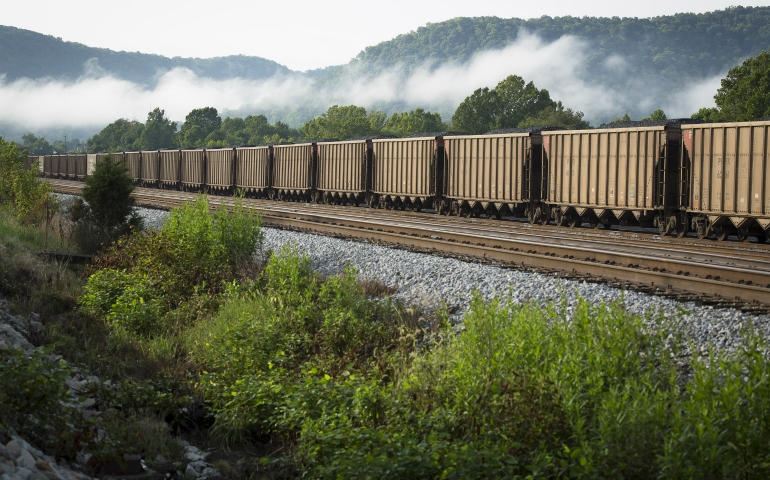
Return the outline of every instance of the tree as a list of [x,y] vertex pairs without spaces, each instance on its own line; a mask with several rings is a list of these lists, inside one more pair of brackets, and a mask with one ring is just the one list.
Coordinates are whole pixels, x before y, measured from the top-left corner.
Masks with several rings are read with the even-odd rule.
[[495,88],[491,90],[487,88],[478,89],[458,106],[452,119],[452,125],[454,129],[474,134],[479,134],[501,128],[515,128],[526,119],[545,109],[555,109],[556,103],[551,99],[547,89],[540,90],[536,88],[533,82],[526,83],[522,77],[516,75],[512,75],[499,82]]
[[342,140],[354,137],[371,135],[379,133],[372,128],[372,123],[367,115],[366,108],[354,106],[356,105],[342,106],[334,105],[327,110],[327,112],[306,123],[301,129],[304,134],[305,138],[313,140],[328,139],[337,139]]
[[622,116],[615,119],[607,123],[609,124],[625,122],[627,122],[631,121],[631,118],[628,113],[627,113]]
[[131,228],[141,228],[142,222],[135,210],[136,203],[132,195],[134,188],[133,182],[124,164],[116,162],[109,155],[96,164],[93,174],[86,177],[82,195],[75,200],[69,210],[70,219],[75,225],[73,238],[83,251],[94,254],[102,245],[109,245],[120,236],[129,232]]
[[87,141],[88,150],[91,152],[105,152],[105,153],[140,149],[139,143],[139,139],[144,128],[143,124],[137,121],[130,121],[126,119],[119,119],[104,128],[104,129]]
[[479,134],[487,132],[496,128],[499,109],[497,94],[496,90],[490,90],[485,87],[476,90],[459,105],[452,118],[452,129],[465,132],[472,134]]
[[644,121],[647,120],[658,121],[665,120],[668,118],[667,117],[665,113],[662,109],[658,109],[651,113],[649,117],[641,119]]
[[547,108],[554,108],[557,104],[551,99],[547,89],[538,90],[532,81],[526,84],[522,77],[515,75],[510,75],[495,87],[499,108],[495,128],[511,128],[518,127],[521,122]]
[[194,109],[187,115],[179,133],[180,143],[183,146],[205,146],[206,138],[213,132],[219,131],[223,122],[216,109],[212,107],[206,107],[204,108]]
[[139,146],[143,149],[154,150],[156,149],[173,147],[177,128],[176,122],[172,122],[164,116],[166,111],[156,108],[148,114],[147,122],[139,138]]
[[742,65],[732,68],[721,82],[721,86],[714,97],[717,105],[721,111],[725,121],[750,121],[770,115],[770,51],[764,51],[755,57],[745,60]]
[[38,137],[31,133],[29,133],[22,136],[23,147],[28,151],[30,155],[49,155],[53,153],[53,148],[49,142],[43,137]]
[[36,223],[44,217],[44,207],[51,191],[50,183],[38,181],[36,172],[24,168],[25,153],[14,142],[6,143],[0,136],[0,204],[10,205],[19,221],[26,223]]
[[583,120],[584,113],[579,111],[575,112],[570,108],[565,109],[561,101],[559,101],[552,107],[547,107],[526,119],[517,126],[522,127],[534,127],[559,126],[569,130],[591,128],[588,121]]
[[709,108],[703,108],[699,109],[697,113],[692,114],[691,118],[701,120],[707,123],[717,123],[725,121],[724,116],[720,110],[716,107],[711,107]]
[[448,126],[442,121],[440,114],[430,112],[419,108],[409,112],[395,113],[388,118],[382,129],[387,133],[403,137],[409,135],[422,132],[437,132],[447,130]]

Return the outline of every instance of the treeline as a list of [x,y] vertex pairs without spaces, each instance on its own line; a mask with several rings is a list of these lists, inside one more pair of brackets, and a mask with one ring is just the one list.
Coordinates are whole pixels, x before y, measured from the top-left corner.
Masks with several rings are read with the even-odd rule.
[[39,137],[32,133],[29,133],[22,136],[21,146],[31,155],[48,155],[56,153],[75,152],[85,151],[86,144],[77,138],[67,139],[54,140],[52,144],[42,136]]
[[256,145],[269,143],[290,142],[301,138],[301,132],[279,121],[271,125],[264,115],[249,116],[245,118],[221,118],[216,108],[206,107],[192,110],[186,117],[184,122],[178,130],[177,123],[169,120],[162,109],[158,108],[149,113],[146,123],[124,119],[118,119],[88,140],[88,150],[92,152],[108,152],[180,147],[216,147],[251,144]]
[[[364,107],[335,105],[299,128],[293,128],[279,120],[272,125],[264,115],[252,115],[245,118],[221,118],[214,107],[194,109],[186,117],[180,128],[166,117],[164,110],[157,108],[148,114],[147,123],[118,119],[87,141],[89,152],[105,152],[178,147],[221,147],[239,145],[254,145],[317,140],[344,140],[356,137],[382,135],[406,136],[418,133],[452,130],[473,134],[481,134],[500,129],[551,126],[573,129],[591,128],[583,113],[564,106],[563,102],[552,99],[547,89],[538,89],[531,80],[528,84],[521,76],[510,75],[492,88],[479,88],[461,102],[455,111],[450,122],[445,122],[440,115],[420,108],[407,112],[388,114],[379,110],[367,111]],[[751,121],[770,116],[770,51],[765,51],[733,68],[723,80],[715,96],[716,107],[703,107],[691,116],[709,122]],[[23,145],[30,153],[47,154],[57,151],[73,151],[81,146],[78,139],[68,140],[66,150],[62,141],[53,145],[31,133],[23,136]],[[661,108],[641,120],[664,120],[668,117]],[[633,120],[627,113],[616,118],[614,122]]]

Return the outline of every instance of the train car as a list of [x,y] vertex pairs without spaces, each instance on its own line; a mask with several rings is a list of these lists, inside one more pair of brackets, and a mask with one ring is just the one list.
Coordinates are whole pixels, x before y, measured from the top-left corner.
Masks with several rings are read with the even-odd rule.
[[206,185],[210,191],[220,193],[233,193],[235,180],[234,176],[235,148],[222,148],[220,149],[206,149]]
[[96,154],[96,158],[95,159],[96,163],[100,162],[104,160],[108,157],[110,157],[114,163],[119,163],[125,165],[125,154],[122,152],[118,152],[116,153],[108,153],[110,154],[100,153]]
[[87,160],[88,156],[85,154],[69,154],[67,159],[68,167],[68,178],[74,180],[84,180],[88,173],[87,166],[88,161]]
[[53,159],[51,155],[44,155],[43,158],[43,175],[49,178],[53,178]]
[[770,164],[768,160],[770,147],[770,121],[759,122],[682,125],[683,142],[682,153],[684,165],[689,174],[683,186],[683,207],[688,213],[689,223],[700,239],[714,234],[718,240],[724,240],[730,235],[735,235],[740,240],[745,240],[749,235],[754,236],[761,242],[765,242],[770,234]]
[[28,155],[24,160],[24,170],[37,170],[38,173],[42,172],[43,158],[36,155]]
[[291,145],[274,145],[273,150],[273,163],[272,194],[276,199],[295,201],[310,201],[316,191],[316,153],[317,145],[313,143]]
[[188,191],[198,191],[205,190],[206,186],[206,153],[204,149],[183,149],[181,152],[181,178],[180,185],[183,190]]
[[547,176],[546,191],[543,195],[550,210],[550,215],[557,225],[577,226],[588,222],[592,227],[616,225],[638,225],[650,227],[658,224],[663,234],[675,229],[679,237],[686,232],[679,209],[679,195],[681,179],[680,158],[681,130],[678,123],[660,126],[600,129],[594,130],[543,132],[543,171]]
[[271,188],[273,147],[262,146],[260,147],[239,147],[235,149],[235,182],[238,189],[242,189],[248,196],[263,197],[268,197]]
[[372,142],[365,140],[357,140],[353,141],[317,143],[317,201],[329,204],[347,204],[358,205],[364,202],[366,193],[371,187],[371,177],[366,174],[371,173],[371,162]]
[[182,166],[181,165],[182,159],[181,154],[181,150],[175,149],[173,150],[160,150],[158,154],[159,158],[159,168],[158,183],[159,187],[169,189],[179,189],[180,187]]
[[[433,137],[423,137],[421,138],[386,139],[376,139],[372,141],[372,185],[371,194],[367,200],[368,205],[383,208],[416,209],[431,208],[436,195],[441,193],[441,188],[437,191],[437,179],[435,164],[437,140]],[[437,177],[441,178],[441,172]]]
[[97,154],[87,154],[86,157],[86,176],[92,175],[96,166]]
[[135,151],[133,152],[124,152],[124,161],[128,171],[128,174],[137,185],[141,182],[142,178],[141,151]]
[[141,175],[140,184],[144,187],[152,187],[157,186],[159,177],[159,170],[160,166],[159,159],[159,150],[151,150],[149,151],[141,151],[140,168]]
[[494,134],[437,138],[439,151],[443,145],[444,156],[443,177],[443,198],[437,200],[434,207],[438,213],[463,215],[467,216],[485,214],[499,218],[503,215],[526,215],[532,223],[541,223],[549,221],[542,201],[542,137],[539,130],[533,129],[528,131]]

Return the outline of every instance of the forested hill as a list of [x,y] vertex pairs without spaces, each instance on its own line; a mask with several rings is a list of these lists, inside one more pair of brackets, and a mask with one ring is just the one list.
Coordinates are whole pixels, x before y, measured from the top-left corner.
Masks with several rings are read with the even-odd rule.
[[[588,41],[591,49],[590,63],[599,65],[614,54],[633,59],[635,64],[670,78],[680,75],[699,77],[715,74],[770,47],[770,7],[732,7],[724,10],[700,14],[685,13],[651,18],[556,17],[546,16],[530,20],[490,17],[458,18],[439,23],[433,23],[374,46],[368,47],[358,55],[354,63],[364,63],[386,68],[399,64],[403,66],[430,64],[434,66],[450,61],[467,62],[476,52],[503,48],[514,40],[522,30],[539,35],[548,43],[565,35],[572,35]],[[543,11],[545,15],[557,15],[558,12]]]
[[6,81],[12,81],[22,77],[33,78],[51,77],[73,80],[83,75],[85,63],[95,57],[97,63],[92,64],[119,78],[145,85],[152,82],[158,71],[167,71],[176,67],[187,67],[199,76],[217,79],[226,79],[237,77],[256,79],[269,77],[277,73],[290,73],[288,68],[273,61],[257,57],[241,56],[233,56],[205,59],[176,57],[172,58],[136,52],[118,52],[107,49],[90,47],[77,43],[63,41],[59,38],[13,27],[0,26],[0,75],[6,74]]

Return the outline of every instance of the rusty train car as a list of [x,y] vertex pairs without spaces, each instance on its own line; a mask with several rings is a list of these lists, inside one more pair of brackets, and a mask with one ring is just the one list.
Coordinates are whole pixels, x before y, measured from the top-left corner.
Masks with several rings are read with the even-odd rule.
[[[251,197],[333,204],[367,205],[373,208],[432,210],[439,214],[495,217],[512,216],[525,217],[532,223],[574,227],[627,226],[658,227],[660,234],[683,236],[693,231],[700,239],[713,236],[722,241],[732,235],[740,241],[751,236],[764,243],[770,234],[770,121],[716,124],[666,122],[585,130],[537,129],[504,131],[481,135],[425,135],[412,138],[375,138],[252,147],[184,149],[112,153],[113,161],[123,162],[138,185],[226,194],[241,191]],[[43,176],[82,179],[105,154],[82,156],[59,156],[29,157],[29,167],[37,160]]]

